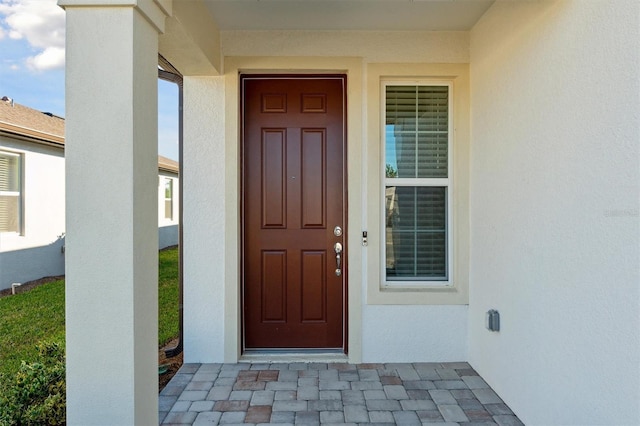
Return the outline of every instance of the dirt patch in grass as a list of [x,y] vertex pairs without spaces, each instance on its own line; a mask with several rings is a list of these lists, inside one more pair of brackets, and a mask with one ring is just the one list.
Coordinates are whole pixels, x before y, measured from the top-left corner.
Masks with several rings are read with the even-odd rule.
[[[64,279],[66,277],[63,275],[59,276],[53,276],[45,277],[35,280],[27,282],[23,284],[16,288],[16,294],[24,293],[36,287],[47,283]],[[10,288],[8,289],[0,290],[0,297],[12,296],[12,289]]]
[[163,389],[177,372],[183,363],[183,354],[182,352],[175,357],[167,358],[165,354],[165,349],[174,348],[178,343],[179,339],[177,338],[171,341],[164,347],[159,350],[158,355],[158,365],[161,366],[166,364],[169,367],[166,373],[159,375],[159,392]]

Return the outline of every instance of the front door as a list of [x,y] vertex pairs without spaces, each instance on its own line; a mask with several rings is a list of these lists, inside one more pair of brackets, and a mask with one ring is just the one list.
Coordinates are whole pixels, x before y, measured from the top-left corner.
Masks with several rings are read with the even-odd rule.
[[345,206],[345,76],[243,76],[241,80],[243,93],[242,121],[243,129],[243,291],[244,349],[345,349],[345,302],[346,287]]

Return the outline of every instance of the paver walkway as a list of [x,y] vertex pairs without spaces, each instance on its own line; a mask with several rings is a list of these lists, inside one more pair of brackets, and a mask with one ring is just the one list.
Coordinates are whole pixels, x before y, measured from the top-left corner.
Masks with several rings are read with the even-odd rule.
[[467,363],[362,364],[330,363],[240,363],[236,364],[184,364],[160,394],[160,421],[162,425],[178,424],[201,425],[234,424],[302,424],[307,425],[330,424],[377,424],[422,425],[426,424],[469,425],[475,424],[522,425],[520,421],[500,398]]

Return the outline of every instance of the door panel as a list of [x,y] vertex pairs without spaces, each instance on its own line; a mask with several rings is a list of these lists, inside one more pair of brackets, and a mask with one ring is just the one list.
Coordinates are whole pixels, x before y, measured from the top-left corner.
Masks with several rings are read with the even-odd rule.
[[304,251],[302,254],[302,269],[301,286],[302,290],[301,311],[301,320],[303,323],[314,322],[326,322],[327,318],[326,313],[326,290],[325,286],[326,278],[325,274],[326,268],[326,251]]
[[325,174],[326,166],[326,137],[324,129],[302,129],[301,154],[302,206],[302,228],[326,228],[325,218],[326,212],[325,206],[326,188],[326,178]]
[[261,280],[262,286],[261,290],[262,300],[262,322],[276,322],[282,323],[286,322],[286,251],[262,251],[262,271]]
[[262,139],[262,195],[262,228],[286,228],[286,171],[285,167],[286,161],[286,129],[276,130],[275,129],[263,130]]
[[344,237],[333,235],[335,225],[345,229],[344,124],[344,76],[310,77],[262,77],[246,76],[242,78],[243,100],[243,299],[244,339],[245,349],[275,348],[344,348],[345,336],[344,324],[346,284],[343,279],[347,274],[336,275],[335,242],[345,245]]

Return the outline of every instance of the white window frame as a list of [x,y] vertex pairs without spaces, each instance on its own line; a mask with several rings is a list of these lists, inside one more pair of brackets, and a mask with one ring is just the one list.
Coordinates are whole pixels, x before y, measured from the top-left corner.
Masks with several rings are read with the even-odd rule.
[[0,233],[7,235],[24,235],[24,157],[22,153],[4,150],[0,150],[0,154],[6,156],[18,158],[18,177],[19,181],[18,183],[19,191],[0,191],[0,195],[5,196],[14,196],[18,198],[18,231],[0,231]]
[[[173,221],[174,215],[174,206],[173,202],[174,198],[174,188],[173,179],[165,176],[164,181],[163,189],[164,201],[164,219],[168,220]],[[169,201],[171,206],[171,213],[169,217],[167,217],[167,201]],[[170,186],[170,197],[167,199],[166,194],[167,182]]]
[[[393,79],[382,79],[380,91],[381,107],[380,106],[381,162],[380,166],[381,174],[381,212],[380,231],[381,239],[380,262],[380,272],[382,280],[382,289],[392,290],[413,289],[441,289],[454,286],[454,256],[453,201],[454,197],[453,190],[453,160],[454,149],[453,145],[454,125],[453,85],[451,81],[424,79],[399,80]],[[447,145],[448,159],[447,178],[387,178],[385,173],[386,165],[386,86],[446,86],[448,90],[448,137]],[[423,280],[399,280],[387,279],[386,262],[386,186],[427,187],[445,187],[446,205],[445,230],[446,234],[446,275],[443,279]]]

